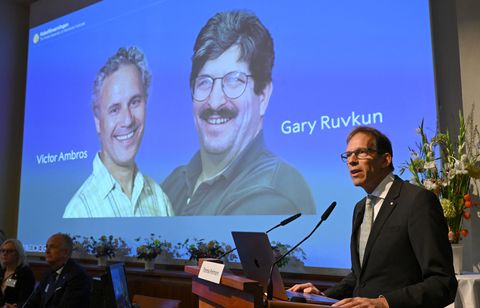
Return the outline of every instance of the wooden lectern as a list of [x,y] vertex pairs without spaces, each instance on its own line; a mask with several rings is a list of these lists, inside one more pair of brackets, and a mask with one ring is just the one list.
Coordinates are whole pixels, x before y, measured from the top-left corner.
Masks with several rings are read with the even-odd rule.
[[200,269],[198,266],[185,266],[185,271],[193,275],[192,280],[192,293],[199,297],[199,308],[214,307],[263,307],[262,296],[262,286],[256,281],[232,274],[224,272],[219,285],[199,278],[197,277]]
[[[198,278],[198,274],[200,270],[200,266],[185,266],[185,271],[193,275],[192,280],[192,293],[198,296],[199,300],[199,308],[226,307],[240,307],[238,308],[248,307],[257,308],[264,307],[263,298],[263,289],[259,282],[229,273],[223,273],[220,284],[217,284]],[[276,300],[268,301],[268,307],[273,308],[316,308],[331,307],[326,305],[308,304]]]

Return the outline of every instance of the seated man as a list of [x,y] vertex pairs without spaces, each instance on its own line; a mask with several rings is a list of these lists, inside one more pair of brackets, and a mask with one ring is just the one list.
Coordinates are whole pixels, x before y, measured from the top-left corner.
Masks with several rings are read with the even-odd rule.
[[73,247],[72,239],[66,234],[58,233],[51,236],[47,242],[45,258],[51,268],[44,275],[38,286],[23,307],[28,308],[45,308],[50,307],[61,308],[82,308],[89,307],[90,301],[90,292],[91,284],[90,279],[82,268],[71,259]]

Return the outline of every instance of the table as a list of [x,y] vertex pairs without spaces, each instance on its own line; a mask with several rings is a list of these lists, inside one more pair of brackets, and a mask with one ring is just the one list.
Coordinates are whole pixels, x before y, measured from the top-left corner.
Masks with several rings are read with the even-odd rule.
[[449,308],[469,308],[480,307],[480,273],[465,273],[461,275],[456,275],[458,282],[458,287],[455,302],[446,307]]

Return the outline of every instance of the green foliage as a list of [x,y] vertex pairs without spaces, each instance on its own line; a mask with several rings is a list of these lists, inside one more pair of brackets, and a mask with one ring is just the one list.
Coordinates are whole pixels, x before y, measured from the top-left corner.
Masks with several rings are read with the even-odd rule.
[[[281,261],[277,264],[278,268],[280,268],[286,266],[289,262],[294,261],[302,263],[306,260],[306,253],[299,247],[295,249]],[[272,241],[271,244],[272,248],[274,252],[274,256],[275,260],[279,260],[278,259],[292,248],[292,246],[288,244],[284,244],[278,241]]]
[[[136,256],[138,259],[151,260],[155,259],[159,255],[163,252],[168,255],[173,255],[175,252],[173,247],[171,243],[165,240],[161,240],[161,236],[157,236],[156,237],[154,233],[150,233],[150,237],[143,239],[143,244],[137,247],[136,252]],[[142,238],[138,238],[134,240],[139,243]]]
[[[221,243],[215,240],[211,240],[207,242],[203,239],[192,238],[191,242],[188,238],[182,243],[178,243],[176,247],[177,247],[178,251],[182,250],[186,251],[186,253],[190,260],[197,260],[197,261],[201,258],[218,258],[228,251],[229,251],[233,248],[231,246],[224,243]],[[231,253],[226,256],[227,260],[232,261],[237,259],[236,255]],[[178,254],[179,258],[183,254]]]
[[112,235],[107,236],[103,235],[96,239],[91,235],[87,240],[87,250],[89,254],[95,255],[95,257],[107,256],[109,258],[115,257],[118,252],[122,252],[124,254],[128,254],[131,249],[127,245],[125,241],[120,237],[116,238]]
[[457,139],[453,141],[449,132],[438,134],[429,139],[424,130],[423,120],[417,130],[422,140],[416,144],[416,149],[409,148],[411,155],[410,160],[404,163],[400,171],[402,173],[408,170],[412,176],[410,181],[433,192],[439,197],[449,228],[449,238],[452,243],[458,243],[462,234],[467,235],[468,231],[462,229],[463,218],[468,219],[470,215],[469,211],[470,205],[469,194],[471,179],[480,179],[480,136],[478,128],[473,122],[474,107],[465,121],[462,113],[459,113],[459,129]]

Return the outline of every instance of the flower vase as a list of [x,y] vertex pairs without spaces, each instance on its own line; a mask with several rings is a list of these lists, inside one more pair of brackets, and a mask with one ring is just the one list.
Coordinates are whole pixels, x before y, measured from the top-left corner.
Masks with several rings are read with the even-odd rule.
[[462,274],[463,260],[463,252],[464,248],[463,244],[452,244],[453,260],[453,262],[455,274]]
[[155,267],[155,260],[153,259],[145,259],[144,262],[144,267],[145,271],[153,271]]
[[107,256],[99,256],[97,259],[97,265],[100,266],[104,267],[107,266]]

